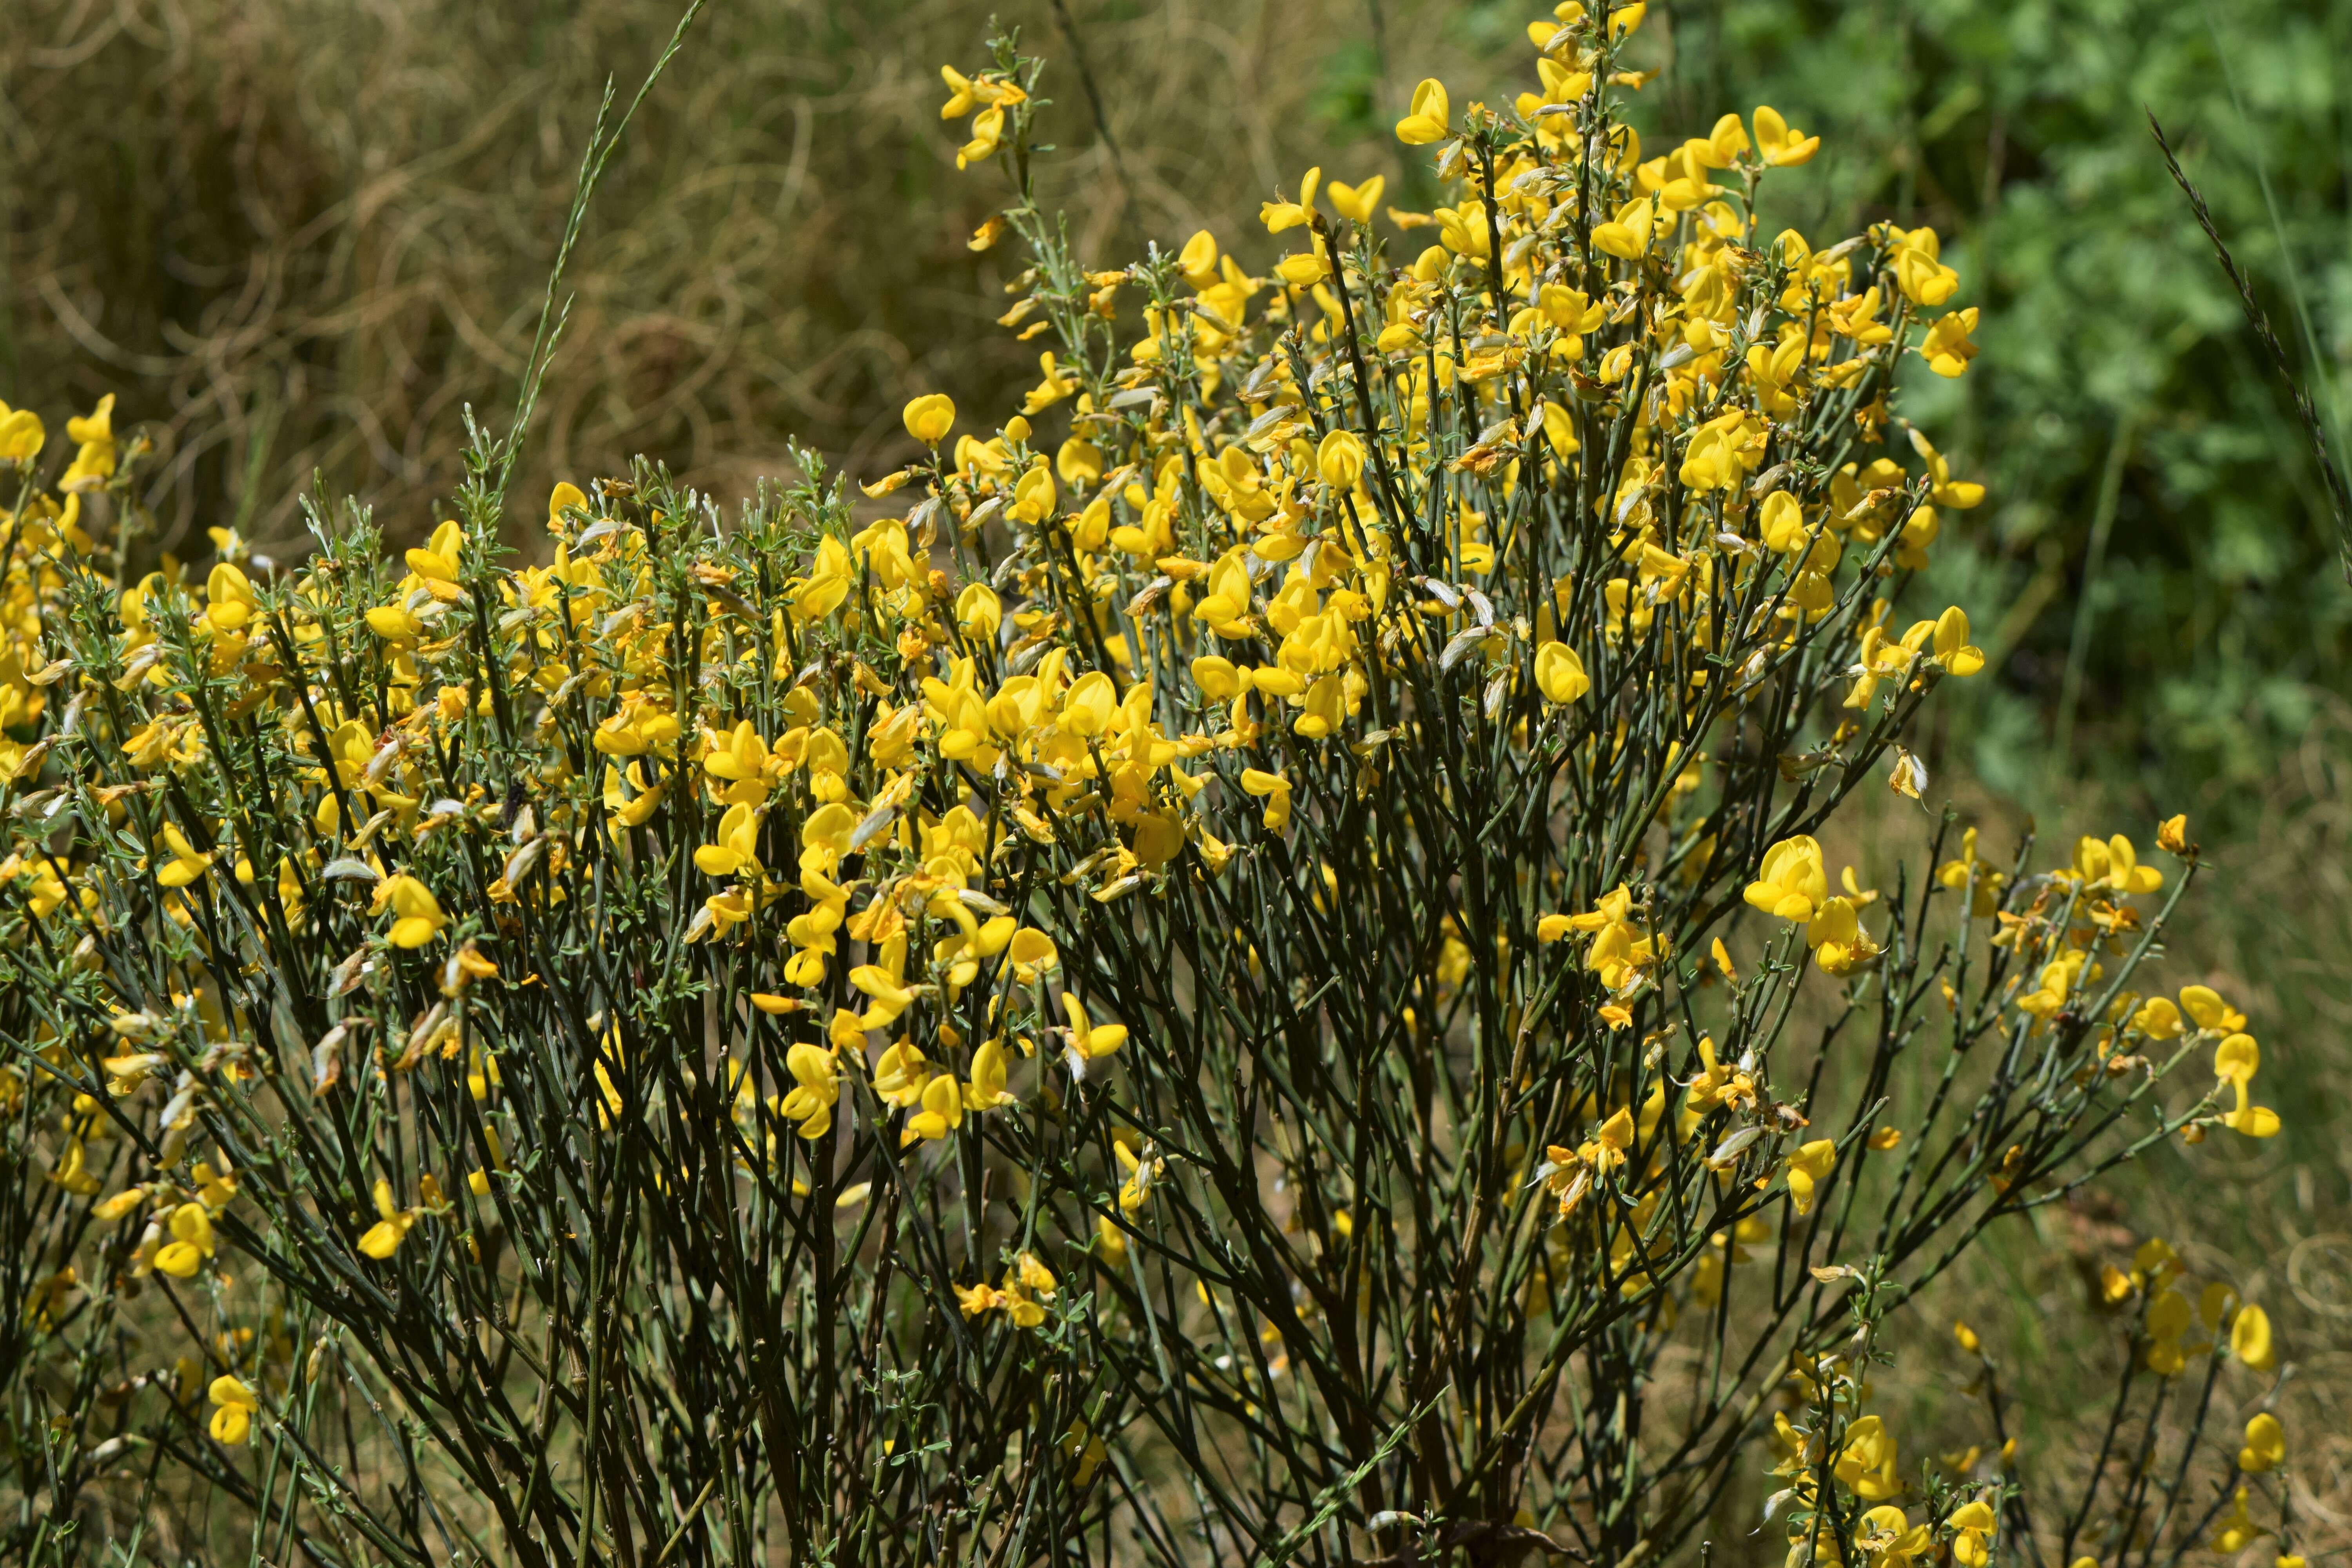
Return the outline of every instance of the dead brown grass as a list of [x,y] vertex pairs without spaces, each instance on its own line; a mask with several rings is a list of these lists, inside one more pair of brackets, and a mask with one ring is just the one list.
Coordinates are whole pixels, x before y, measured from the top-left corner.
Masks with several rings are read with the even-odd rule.
[[[372,503],[396,532],[420,528],[457,478],[464,405],[496,421],[508,411],[604,76],[633,83],[677,14],[670,0],[479,5],[473,0],[25,0],[0,33],[0,188],[6,192],[0,367],[11,402],[53,408],[118,390],[123,420],[148,423],[169,446],[151,502],[167,548],[203,526],[235,521],[265,544],[299,532],[295,500],[312,478]],[[982,406],[1034,361],[986,318],[1005,261],[963,244],[997,194],[991,176],[959,176],[936,110],[940,60],[976,61],[988,7],[962,0],[858,6],[804,0],[751,0],[711,7],[610,170],[572,274],[576,300],[523,482],[526,492],[646,453],[723,492],[778,466],[787,433],[857,463],[898,439],[896,409],[913,391],[942,387]],[[1062,160],[1052,190],[1091,256],[1182,239],[1215,214],[1232,229],[1259,195],[1323,154],[1356,174],[1403,171],[1374,113],[1395,90],[1357,38],[1373,14],[1396,57],[1462,66],[1423,0],[1188,0],[1155,6],[1075,0],[1066,32],[1044,3],[1026,24],[1054,34]],[[1095,127],[1076,61],[1094,72],[1116,153]]]

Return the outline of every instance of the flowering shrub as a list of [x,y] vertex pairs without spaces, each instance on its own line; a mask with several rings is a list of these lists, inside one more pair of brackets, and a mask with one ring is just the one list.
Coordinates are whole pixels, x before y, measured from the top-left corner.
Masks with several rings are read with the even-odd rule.
[[[1821,836],[1860,788],[1926,789],[1905,729],[1942,682],[1981,671],[1964,611],[1896,613],[1945,517],[1982,499],[1891,405],[1900,369],[1964,374],[1973,322],[1931,233],[1885,228],[1821,247],[1756,216],[1816,144],[1765,108],[1650,158],[1613,108],[1639,5],[1535,24],[1538,88],[1497,111],[1423,82],[1397,135],[1433,153],[1453,205],[1412,214],[1312,171],[1259,215],[1288,252],[1261,279],[1206,233],[1121,269],[1087,269],[1026,197],[1041,67],[1000,37],[987,69],[945,72],[965,166],[1009,171],[1014,203],[972,239],[1032,253],[1004,326],[1051,342],[1021,412],[983,431],[936,394],[905,409],[921,458],[851,493],[817,458],[731,514],[649,467],[533,501],[528,542],[503,490],[512,445],[482,437],[452,518],[396,560],[356,508],[312,507],[317,553],[280,568],[216,530],[214,565],[135,574],[116,547],[139,447],[100,405],[47,484],[41,420],[10,411],[0,998],[7,1131],[12,1550],[90,1562],[124,1510],[192,1552],[281,1562],[1641,1562],[1696,1551],[1725,1500],[1758,1491],[1792,1563],[1988,1562],[2009,1535],[2103,1562],[2247,1544],[2286,1436],[2257,1414],[2236,1457],[2198,1439],[2224,1365],[2273,1366],[2267,1318],[2153,1242],[2099,1294],[2136,1325],[2106,1454],[2063,1521],[2031,1514],[2007,1447],[1942,1471],[1912,1463],[1866,1378],[1909,1304],[1997,1221],[2053,1203],[2161,1140],[2273,1133],[2244,1019],[2207,987],[2158,994],[2147,968],[2197,864],[2179,817],[2156,831],[2161,869],[2120,834],[2039,872],[1944,827],[1832,874]],[[2159,1392],[2198,1357],[2206,1393],[2182,1433]]]

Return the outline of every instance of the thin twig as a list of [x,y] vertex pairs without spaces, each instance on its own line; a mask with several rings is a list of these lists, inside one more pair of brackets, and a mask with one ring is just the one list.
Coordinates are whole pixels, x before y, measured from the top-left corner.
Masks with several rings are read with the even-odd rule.
[[607,135],[604,124],[613,99],[609,79],[587,150],[558,254],[548,279],[532,348],[524,371],[512,423],[500,446],[494,495],[502,498],[520,451],[539,393],[570,307],[568,298],[561,308],[556,297],[595,189],[609,161],[637,110],[680,49],[685,36],[709,0],[690,0],[665,47],[618,121]]
[[2352,492],[2331,453],[2312,399],[2294,374],[2283,346],[2258,301],[2249,279],[2238,267],[2219,233],[2202,195],[2186,174],[2153,110],[2147,110],[2149,125],[2173,178],[2187,197],[2201,229],[2214,247],[2219,262],[2239,295],[2249,323],[2267,351],[2289,391],[2326,487],[2337,534],[2339,565],[2347,585],[2352,585]]
[[1071,49],[1097,132],[1108,152],[1121,186],[1131,189],[1121,150],[1109,126],[1102,97],[1087,55],[1065,0],[1054,0],[1054,7],[1058,24]]
[[2103,475],[2079,591],[2068,658],[2062,685],[2055,755],[2062,760],[2071,757],[2074,721],[2095,617],[2095,597],[2119,501],[2122,477],[2128,459],[2136,421],[2136,410],[2127,408],[2118,416]]

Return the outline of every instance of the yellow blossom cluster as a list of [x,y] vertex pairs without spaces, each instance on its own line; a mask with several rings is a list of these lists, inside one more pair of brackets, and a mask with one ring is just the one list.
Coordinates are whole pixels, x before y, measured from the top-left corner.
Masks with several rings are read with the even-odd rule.
[[[650,464],[521,498],[506,482],[529,423],[479,439],[458,492],[397,552],[360,508],[319,506],[304,558],[270,563],[226,529],[200,567],[155,552],[138,529],[141,442],[102,402],[49,454],[40,418],[0,406],[0,1089],[54,1225],[30,1321],[167,1301],[187,1365],[149,1376],[172,1445],[271,1443],[307,1479],[251,1506],[290,1529],[357,1529],[385,1561],[431,1556],[407,1537],[444,1469],[543,1560],[663,1561],[709,1517],[786,1521],[793,1561],[1084,1561],[1118,1511],[1150,1562],[1179,1540],[1341,1560],[1675,1553],[1769,1431],[1801,1562],[1988,1563],[2007,1524],[1996,1493],[1921,1488],[1839,1343],[1884,1321],[1978,1236],[2161,1139],[2276,1132],[2247,1020],[2203,984],[2154,994],[2138,976],[2199,860],[2182,822],[2081,843],[2057,869],[1875,844],[1829,877],[1840,807],[1869,778],[1924,799],[1911,721],[1944,683],[1988,669],[1961,606],[1896,610],[1954,516],[1986,496],[1896,410],[1906,375],[1965,374],[1977,318],[1931,230],[1885,224],[1834,241],[1758,220],[1821,146],[1767,106],[1646,153],[1617,98],[1647,83],[1643,5],[1565,3],[1528,28],[1533,85],[1496,108],[1423,81],[1395,129],[1439,199],[1400,211],[1379,173],[1252,194],[1256,224],[1092,266],[1033,202],[1041,64],[1002,36],[981,69],[944,68],[958,167],[1007,173],[1014,197],[971,242],[1026,252],[999,325],[1040,348],[1037,381],[999,410],[914,395],[889,471],[850,479],[796,451],[796,478],[726,507]],[[2139,1364],[2169,1377],[2226,1331],[2236,1363],[2266,1365],[2268,1320],[2209,1290],[2197,1310],[2145,1262]],[[383,1484],[320,1468],[329,1411],[386,1429]],[[2168,1101],[2168,1069],[2210,1046],[2214,1088]],[[2257,1418],[2238,1469],[2276,1468],[2284,1438]],[[1147,1447],[1194,1485],[1130,1486]]]

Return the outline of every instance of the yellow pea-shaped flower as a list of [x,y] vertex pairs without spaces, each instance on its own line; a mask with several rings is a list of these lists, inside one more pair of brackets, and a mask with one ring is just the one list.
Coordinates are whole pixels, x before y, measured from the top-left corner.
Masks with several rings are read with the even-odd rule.
[[916,397],[906,405],[902,412],[903,424],[910,435],[927,446],[937,447],[952,427],[955,417],[955,406],[951,399],[943,394],[933,393]]
[[2275,1352],[2270,1322],[2264,1309],[2249,1304],[2241,1310],[2231,1330],[2231,1347],[2232,1354],[2243,1364],[2256,1371],[2267,1371],[2275,1365]]
[[1324,437],[1317,450],[1318,470],[1327,484],[1340,491],[1352,490],[1360,477],[1366,459],[1366,448],[1361,439],[1351,431],[1335,428]]
[[1548,702],[1557,705],[1564,705],[1579,700],[1590,690],[1590,679],[1580,658],[1571,647],[1563,642],[1555,641],[1543,644],[1535,658],[1535,676],[1538,686]]
[[1435,78],[1423,79],[1415,89],[1408,115],[1396,123],[1395,133],[1399,141],[1408,145],[1423,145],[1436,142],[1447,135],[1450,125],[1450,102],[1444,85]]
[[1821,845],[1810,836],[1801,836],[1774,844],[1763,858],[1758,879],[1743,889],[1745,901],[1764,912],[1801,924],[1809,922],[1828,899],[1828,885]]
[[993,641],[1003,616],[1000,597],[985,584],[974,583],[962,589],[955,602],[955,612],[959,626],[970,637],[982,641]]
[[574,509],[586,509],[587,499],[583,491],[577,486],[568,481],[557,483],[551,493],[548,510],[548,526],[551,532],[557,531],[565,512]]
[[212,1438],[226,1446],[241,1446],[248,1439],[252,1416],[259,1408],[257,1398],[241,1380],[231,1374],[221,1374],[208,1387],[208,1398],[216,1407],[208,1426]]
[[38,456],[46,441],[45,426],[37,416],[29,410],[7,411],[5,405],[0,405],[0,460],[27,461]]
[[2240,1468],[2248,1473],[2263,1473],[2272,1469],[2284,1461],[2287,1452],[2283,1426],[2273,1415],[2263,1411],[2250,1419],[2244,1430],[2244,1443],[2238,1459]]

